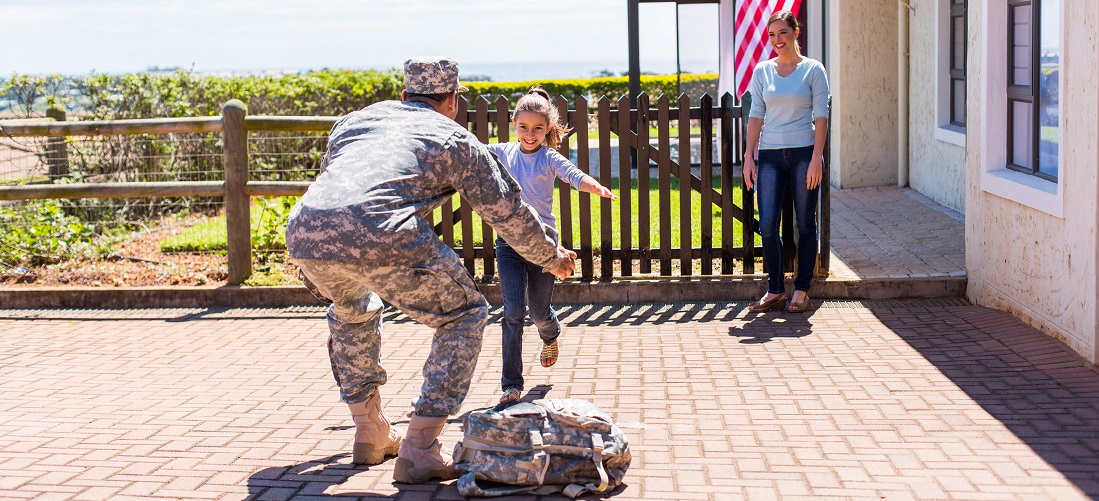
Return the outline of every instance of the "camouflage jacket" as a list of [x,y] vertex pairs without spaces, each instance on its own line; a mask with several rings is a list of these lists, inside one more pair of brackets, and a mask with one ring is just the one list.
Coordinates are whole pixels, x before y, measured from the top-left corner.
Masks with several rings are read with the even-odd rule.
[[287,230],[287,245],[292,258],[321,259],[350,263],[370,261],[385,265],[409,265],[436,256],[438,243],[427,218],[431,211],[459,192],[485,221],[494,228],[525,258],[547,269],[557,266],[563,257],[558,255],[555,240],[547,232],[533,208],[521,200],[519,186],[487,149],[468,130],[423,103],[389,101],[378,103],[340,118],[332,127],[321,173],[291,212]]

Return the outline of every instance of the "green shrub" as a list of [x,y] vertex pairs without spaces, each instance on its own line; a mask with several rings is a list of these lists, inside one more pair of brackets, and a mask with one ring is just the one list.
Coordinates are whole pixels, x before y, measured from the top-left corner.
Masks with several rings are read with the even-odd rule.
[[[580,97],[588,98],[590,105],[594,105],[596,100],[603,96],[610,98],[614,104],[622,97],[628,95],[629,87],[628,77],[602,77],[590,79],[573,79],[513,82],[468,82],[464,83],[470,90],[465,95],[472,108],[477,99],[483,96],[493,106],[499,96],[504,96],[512,105],[534,85],[541,85],[552,97],[563,96],[571,102]],[[680,88],[681,92],[691,97],[695,103],[705,92],[716,98],[718,74],[685,74],[681,76]],[[640,80],[641,91],[646,93],[653,103],[660,94],[667,94],[672,100],[677,98],[676,89],[677,79],[675,75],[641,75]]]
[[0,263],[7,266],[29,265],[36,266],[55,263],[79,257],[98,257],[106,254],[106,243],[96,237],[95,226],[65,212],[62,201],[56,200],[30,201],[21,208],[0,207]]

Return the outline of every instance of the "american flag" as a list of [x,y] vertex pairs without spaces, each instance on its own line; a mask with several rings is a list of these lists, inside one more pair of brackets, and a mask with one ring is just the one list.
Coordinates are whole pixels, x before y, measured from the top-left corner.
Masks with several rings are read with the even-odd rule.
[[748,90],[752,73],[758,62],[773,57],[773,49],[769,46],[766,21],[775,12],[782,10],[789,10],[796,16],[802,2],[801,0],[734,0],[735,12],[734,24],[735,74],[736,96],[738,97]]

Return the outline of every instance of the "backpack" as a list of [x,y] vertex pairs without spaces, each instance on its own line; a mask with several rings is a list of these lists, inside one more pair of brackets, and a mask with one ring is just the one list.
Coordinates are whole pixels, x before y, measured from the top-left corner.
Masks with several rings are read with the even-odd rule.
[[523,493],[546,494],[561,492],[572,499],[587,491],[606,492],[620,485],[631,460],[627,438],[606,413],[593,403],[578,399],[540,399],[529,402],[521,402],[499,410],[495,408],[473,411],[464,420],[464,438],[455,447],[453,457],[455,468],[467,472],[457,480],[457,488],[462,496],[498,496]]

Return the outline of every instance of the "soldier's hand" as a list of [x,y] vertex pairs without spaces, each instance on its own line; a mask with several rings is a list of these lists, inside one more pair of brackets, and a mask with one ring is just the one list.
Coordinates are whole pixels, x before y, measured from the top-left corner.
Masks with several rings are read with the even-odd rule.
[[562,261],[554,268],[549,272],[557,278],[563,280],[574,273],[576,265],[575,261],[577,254],[573,251],[558,245],[558,255],[563,257]]

